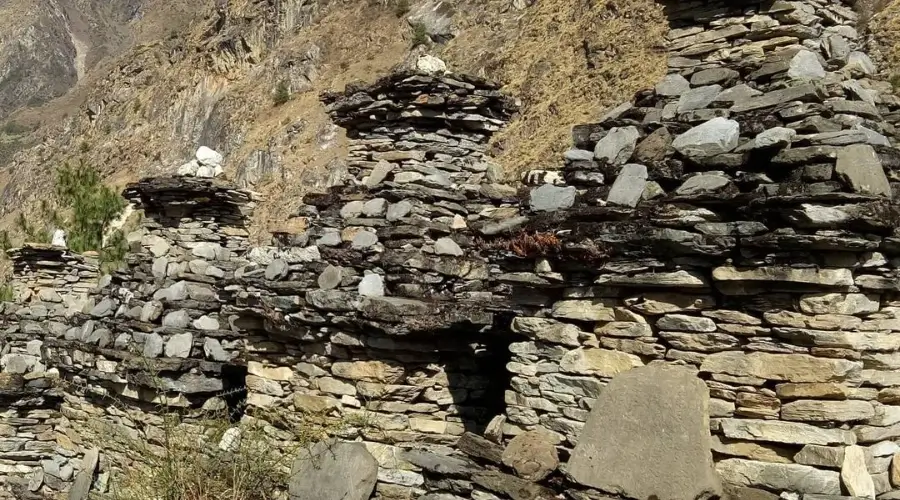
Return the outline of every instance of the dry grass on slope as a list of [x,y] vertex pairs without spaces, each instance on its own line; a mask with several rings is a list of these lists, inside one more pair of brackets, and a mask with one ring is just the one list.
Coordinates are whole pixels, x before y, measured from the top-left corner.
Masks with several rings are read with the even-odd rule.
[[[511,27],[482,22],[474,26],[464,26],[462,34],[449,44],[444,54],[453,69],[480,73],[504,82],[504,91],[522,100],[522,112],[495,140],[496,158],[507,171],[516,174],[528,169],[559,166],[560,154],[571,145],[570,132],[573,125],[597,119],[608,108],[631,98],[634,92],[652,85],[665,74],[666,56],[662,47],[668,24],[660,5],[652,0],[540,0],[524,11]],[[480,19],[502,19],[501,12],[510,2],[487,1]]]
[[868,11],[872,16],[867,28],[874,38],[879,52],[881,69],[886,71],[895,87],[900,76],[900,1],[894,0],[888,2],[881,1],[877,5],[871,5]]

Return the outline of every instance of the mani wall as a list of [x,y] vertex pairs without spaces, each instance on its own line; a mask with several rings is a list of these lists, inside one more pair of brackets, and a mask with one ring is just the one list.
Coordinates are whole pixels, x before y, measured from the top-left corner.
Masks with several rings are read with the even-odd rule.
[[[292,500],[351,498],[454,500],[652,498],[656,499],[900,498],[900,332],[898,203],[894,200],[900,166],[895,125],[899,102],[865,54],[853,11],[840,1],[680,2],[666,6],[671,21],[669,71],[663,80],[592,124],[577,125],[561,171],[531,171],[524,187],[508,182],[486,154],[488,140],[515,112],[516,104],[489,81],[441,72],[435,62],[322,97],[335,123],[345,128],[352,144],[347,173],[329,192],[309,194],[270,247],[251,247],[246,224],[258,199],[215,175],[222,159],[204,152],[176,177],[145,179],[123,193],[145,216],[142,229],[128,237],[132,250],[124,270],[98,280],[96,264],[57,248],[27,247],[13,253],[20,293],[16,304],[4,304],[0,391],[0,480],[15,498],[82,497],[107,490],[116,473],[142,459],[128,452],[128,440],[160,445],[160,407],[183,413],[186,433],[195,419],[214,411],[242,421],[270,421],[273,448],[291,450],[293,437],[273,414],[299,425],[313,415],[344,423],[335,432],[322,468],[297,463],[286,494]],[[93,283],[88,291],[60,283]]]

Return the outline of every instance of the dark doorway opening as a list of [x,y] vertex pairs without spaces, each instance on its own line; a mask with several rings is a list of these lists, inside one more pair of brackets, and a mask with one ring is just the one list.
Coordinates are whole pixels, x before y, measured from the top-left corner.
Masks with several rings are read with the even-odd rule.
[[228,418],[231,423],[238,423],[244,415],[246,407],[247,390],[246,389],[246,379],[248,371],[246,366],[236,365],[223,365],[221,376],[222,374],[223,387],[222,398],[226,404]]

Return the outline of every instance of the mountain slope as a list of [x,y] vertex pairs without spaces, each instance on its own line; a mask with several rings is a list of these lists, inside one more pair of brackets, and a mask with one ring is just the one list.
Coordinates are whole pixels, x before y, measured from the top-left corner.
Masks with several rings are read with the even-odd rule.
[[[415,41],[428,31],[432,40],[414,52],[427,51],[445,59],[452,69],[480,74],[506,83],[506,90],[523,101],[522,113],[494,144],[497,159],[509,172],[556,165],[572,125],[592,118],[656,80],[666,65],[660,45],[666,24],[660,8],[653,0],[543,0],[530,6],[523,0],[458,0],[454,2],[389,0],[254,0],[208,1],[187,5],[168,0],[140,4],[139,15],[128,23],[128,38],[118,54],[100,57],[69,92],[42,107],[16,112],[9,121],[39,128],[18,138],[24,146],[0,172],[0,215],[7,227],[20,209],[34,219],[36,202],[52,186],[54,166],[82,160],[100,169],[112,184],[120,185],[143,175],[172,172],[202,144],[226,154],[226,174],[262,192],[268,198],[258,212],[258,236],[264,237],[268,222],[278,222],[295,210],[301,193],[325,181],[346,154],[345,141],[326,116],[317,95],[323,90],[341,88],[352,80],[373,80],[409,58]],[[293,99],[279,107],[272,98],[280,85],[288,87]],[[166,12],[181,4],[176,23],[168,23]]]

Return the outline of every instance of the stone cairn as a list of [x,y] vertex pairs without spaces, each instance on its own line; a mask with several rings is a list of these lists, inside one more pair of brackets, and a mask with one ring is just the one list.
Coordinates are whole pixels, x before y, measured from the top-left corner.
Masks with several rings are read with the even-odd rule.
[[56,303],[76,301],[78,297],[84,298],[97,285],[99,278],[99,264],[96,254],[83,255],[71,252],[62,247],[32,243],[6,252],[13,264],[13,271],[16,277],[16,290],[17,300],[21,302],[38,301]]
[[[150,442],[161,433],[158,411],[182,411],[185,422],[211,413],[240,411],[235,401],[245,398],[243,373],[237,382],[228,373],[229,362],[242,356],[245,350],[239,335],[220,314],[219,283],[233,278],[237,260],[249,249],[246,225],[255,204],[251,193],[212,178],[178,177],[146,179],[130,186],[122,194],[144,212],[141,230],[127,236],[131,247],[126,269],[97,282],[76,306],[65,306],[54,292],[61,280],[34,279],[51,271],[62,277],[87,276],[85,260],[60,249],[30,246],[10,253],[16,270],[15,281],[35,288],[23,305],[5,304],[3,350],[3,386],[23,399],[0,417],[4,431],[0,455],[0,477],[17,499],[52,497],[56,492],[78,487],[79,473],[102,492],[107,486],[112,463],[124,466],[141,457],[129,456],[128,440]],[[103,448],[102,458],[93,448]]]

